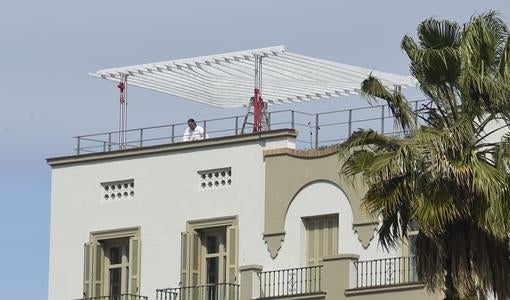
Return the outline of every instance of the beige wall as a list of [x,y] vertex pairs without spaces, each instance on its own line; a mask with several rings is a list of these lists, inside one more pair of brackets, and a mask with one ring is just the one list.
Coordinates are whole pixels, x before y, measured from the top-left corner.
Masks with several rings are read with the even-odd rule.
[[307,186],[316,182],[329,182],[341,189],[346,196],[352,208],[353,218],[353,228],[364,248],[368,247],[378,223],[366,214],[360,206],[360,201],[366,190],[359,178],[353,182],[349,182],[339,174],[341,163],[338,159],[336,147],[331,147],[318,150],[300,151],[288,148],[275,149],[264,151],[264,157],[266,165],[265,215],[264,226],[264,239],[273,258],[277,256],[285,235],[285,219],[289,208],[296,195]]

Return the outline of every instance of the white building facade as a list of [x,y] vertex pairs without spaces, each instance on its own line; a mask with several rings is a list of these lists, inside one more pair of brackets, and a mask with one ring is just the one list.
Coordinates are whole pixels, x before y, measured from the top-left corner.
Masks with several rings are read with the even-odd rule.
[[[356,265],[358,260],[371,260],[403,256],[401,250],[386,254],[376,243],[377,222],[367,217],[360,209],[355,190],[349,190],[339,179],[337,160],[333,150],[300,152],[295,150],[296,131],[289,129],[132,149],[47,159],[52,172],[50,267],[49,276],[49,300],[90,299],[249,299],[273,297],[291,299],[308,295],[309,299],[336,299],[335,292],[325,285],[333,276],[326,272],[338,272],[338,280],[347,275],[349,289],[365,286],[374,274],[361,277],[362,265]],[[404,286],[425,295],[422,286],[401,269],[391,275],[385,267],[389,261],[380,260],[378,286]],[[359,273],[346,274],[331,264],[342,263],[347,258],[347,268],[358,268]],[[412,263],[399,263],[399,267],[412,269]],[[404,277],[398,282],[390,281],[397,275]]]

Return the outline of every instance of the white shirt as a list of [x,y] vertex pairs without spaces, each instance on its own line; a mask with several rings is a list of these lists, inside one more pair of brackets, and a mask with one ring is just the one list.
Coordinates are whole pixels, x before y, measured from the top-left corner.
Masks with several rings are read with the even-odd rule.
[[183,137],[183,141],[191,141],[200,140],[206,138],[208,138],[208,136],[205,132],[204,134],[204,129],[200,126],[197,125],[194,130],[192,130],[188,127],[185,131]]

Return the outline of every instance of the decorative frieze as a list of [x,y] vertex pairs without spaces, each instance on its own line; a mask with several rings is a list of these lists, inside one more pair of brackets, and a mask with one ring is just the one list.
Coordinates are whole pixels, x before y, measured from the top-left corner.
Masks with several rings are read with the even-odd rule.
[[199,176],[199,189],[203,190],[216,189],[230,187],[232,184],[232,172],[231,167],[226,167],[224,168],[212,169],[206,170],[202,170],[197,172]]
[[134,179],[130,179],[126,180],[114,181],[109,182],[105,182],[101,183],[102,199],[106,201],[121,200],[133,198],[135,193],[134,187],[135,187],[134,183]]

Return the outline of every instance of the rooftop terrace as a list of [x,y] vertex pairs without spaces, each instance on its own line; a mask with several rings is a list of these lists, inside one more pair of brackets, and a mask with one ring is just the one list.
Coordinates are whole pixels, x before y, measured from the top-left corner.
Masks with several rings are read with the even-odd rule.
[[[283,129],[296,129],[298,133],[296,144],[297,148],[302,150],[313,149],[324,146],[340,143],[346,139],[355,131],[360,128],[370,128],[385,134],[399,134],[400,132],[387,105],[377,105],[373,106],[317,113],[310,113],[293,110],[277,110],[269,112],[269,119],[268,130]],[[159,145],[178,143],[182,142],[183,133],[187,127],[187,123],[176,123],[150,127],[126,130],[126,139],[121,141],[121,131],[113,131],[77,136],[75,152],[76,155],[122,150]],[[243,129],[244,114],[231,117],[203,120],[197,120],[197,124],[202,126],[210,138],[233,136],[252,133],[253,129],[252,125],[248,125]],[[427,100],[417,100],[410,103],[413,108],[417,111]]]

